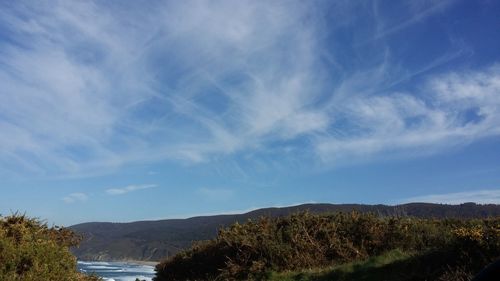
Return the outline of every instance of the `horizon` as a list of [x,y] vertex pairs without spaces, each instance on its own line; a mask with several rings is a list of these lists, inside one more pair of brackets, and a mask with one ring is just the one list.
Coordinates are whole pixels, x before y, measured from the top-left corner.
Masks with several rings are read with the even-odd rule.
[[379,1],[173,1],[3,2],[0,8],[0,215],[20,212],[61,226],[93,221],[133,221],[228,212],[318,202],[333,204],[402,204],[412,202],[455,204],[474,202],[480,204],[500,204],[500,18],[499,1],[433,0],[408,0],[389,4]]
[[269,209],[274,209],[289,208],[298,207],[306,205],[313,205],[317,204],[322,205],[354,205],[377,206],[397,207],[412,204],[429,204],[451,206],[458,206],[466,204],[474,204],[478,206],[499,205],[491,203],[483,204],[472,202],[467,202],[456,204],[437,203],[419,202],[409,202],[407,203],[398,204],[394,205],[376,204],[371,205],[355,203],[342,203],[338,204],[332,203],[305,203],[296,205],[278,206],[263,207],[257,208],[253,208],[246,210],[240,210],[230,211],[223,213],[215,213],[195,214],[191,214],[187,216],[172,217],[162,218],[142,219],[131,221],[88,221],[66,226],[67,227],[71,227],[82,224],[95,223],[103,223],[122,224],[126,224],[140,222],[153,222],[157,221],[178,220],[187,220],[197,218],[202,218],[218,216],[229,216],[244,215],[255,211]]

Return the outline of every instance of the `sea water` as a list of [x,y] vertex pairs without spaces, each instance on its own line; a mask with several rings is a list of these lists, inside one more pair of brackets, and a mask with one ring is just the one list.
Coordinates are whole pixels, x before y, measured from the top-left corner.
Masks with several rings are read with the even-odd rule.
[[78,261],[78,269],[82,272],[90,274],[93,273],[98,276],[102,277],[104,280],[111,281],[135,281],[137,277],[141,280],[151,281],[154,276],[154,266],[143,265],[125,262],[96,262]]

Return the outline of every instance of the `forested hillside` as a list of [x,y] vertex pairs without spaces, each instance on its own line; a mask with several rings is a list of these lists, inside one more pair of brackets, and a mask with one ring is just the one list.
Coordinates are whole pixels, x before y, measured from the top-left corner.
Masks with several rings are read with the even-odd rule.
[[457,205],[449,205],[418,203],[411,203],[397,206],[345,204],[340,205],[328,204],[306,204],[292,207],[259,209],[245,214],[196,217],[185,219],[174,219],[154,221],[145,221],[126,223],[107,223],[101,222],[78,224],[70,228],[83,235],[84,239],[79,248],[74,248],[73,252],[80,258],[86,260],[151,260],[156,261],[173,255],[184,249],[188,248],[196,241],[211,239],[215,237],[219,228],[238,222],[242,223],[250,219],[254,219],[264,216],[273,217],[284,216],[301,211],[307,211],[314,213],[349,212],[355,210],[363,213],[370,212],[383,216],[395,215],[400,216],[410,216],[422,218],[482,218],[490,216],[500,216],[500,205],[479,205],[472,203]]

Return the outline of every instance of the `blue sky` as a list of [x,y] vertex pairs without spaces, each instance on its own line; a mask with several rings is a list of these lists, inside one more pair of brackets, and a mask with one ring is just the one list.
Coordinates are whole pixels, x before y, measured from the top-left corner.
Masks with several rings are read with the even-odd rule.
[[1,1],[0,19],[0,214],[18,211],[64,225],[88,221],[118,221],[186,217],[194,215],[240,212],[260,207],[281,206],[308,202],[397,204],[414,201],[452,203],[468,202],[500,203],[500,16],[500,2],[487,0],[316,1]]

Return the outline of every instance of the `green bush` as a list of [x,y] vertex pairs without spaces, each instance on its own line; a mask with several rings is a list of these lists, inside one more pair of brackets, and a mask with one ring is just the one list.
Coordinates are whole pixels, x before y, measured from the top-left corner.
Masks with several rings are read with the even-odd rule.
[[96,277],[83,275],[76,270],[76,258],[69,252],[69,247],[77,245],[80,239],[71,231],[64,228],[54,227],[50,228],[46,225],[35,219],[31,219],[24,216],[14,215],[6,217],[0,217],[0,280],[5,280],[14,281],[18,280],[27,281],[45,281],[49,280],[54,281],[96,281],[101,279]]
[[[190,249],[162,262],[156,267],[157,273],[154,281],[175,280],[265,280],[270,272],[295,271],[299,270],[332,266],[348,262],[359,261],[396,249],[436,257],[449,256],[456,257],[454,262],[449,266],[465,266],[465,270],[477,270],[499,255],[500,247],[499,243],[500,219],[468,220],[445,220],[419,219],[404,217],[381,217],[371,214],[362,214],[354,212],[323,215],[313,215],[306,212],[278,218],[263,218],[243,224],[235,224],[228,228],[220,230],[216,239],[196,244]],[[415,260],[420,263],[426,260]]]

